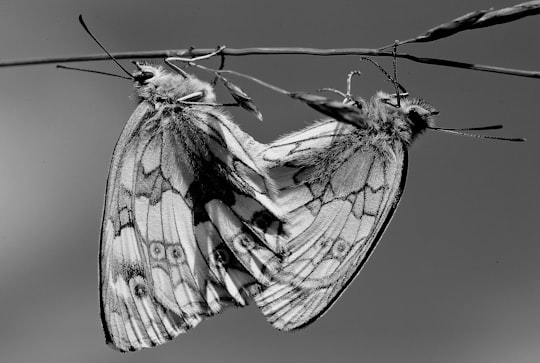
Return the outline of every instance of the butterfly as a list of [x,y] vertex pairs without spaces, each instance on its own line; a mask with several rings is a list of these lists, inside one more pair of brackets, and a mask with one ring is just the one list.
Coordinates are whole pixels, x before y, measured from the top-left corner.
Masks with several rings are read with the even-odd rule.
[[283,232],[282,223],[270,208],[263,203],[269,192],[268,182],[252,156],[260,153],[262,146],[238,128],[222,109],[216,106],[214,90],[209,84],[185,73],[172,73],[159,66],[136,63],[138,69],[133,75],[138,105],[125,126],[116,145],[109,172],[102,226],[100,254],[100,286],[101,316],[107,342],[122,351],[136,350],[161,344],[199,324],[204,319],[218,313],[228,306],[246,306],[248,298],[269,283],[280,262],[279,240]]
[[[281,241],[284,237],[283,225],[267,195],[272,186],[253,156],[259,154],[263,146],[241,130],[216,102],[213,86],[189,74],[168,59],[164,61],[176,72],[170,72],[159,66],[134,62],[137,69],[132,75],[118,62],[89,30],[80,15],[79,22],[88,34],[129,77],[102,72],[63,66],[59,68],[99,73],[133,80],[138,105],[124,127],[115,147],[109,170],[102,223],[99,258],[101,319],[107,344],[121,351],[133,351],[162,344],[230,306],[246,306],[249,298],[269,283],[280,262]],[[239,106],[262,118],[249,96],[228,80],[216,74]],[[219,47],[215,52],[196,58],[176,58],[193,65],[195,60],[206,59],[218,54],[225,47]]]
[[316,123],[303,130],[290,134],[268,145],[261,156],[267,164],[269,176],[275,181],[278,191],[274,197],[276,203],[282,207],[288,221],[288,234],[294,236],[287,243],[287,250],[280,269],[270,284],[254,299],[270,323],[279,330],[292,330],[308,325],[326,312],[351,282],[365,263],[380,239],[396,208],[405,185],[407,166],[407,149],[416,137],[433,124],[434,108],[422,100],[407,97],[397,106],[395,96],[380,92],[368,102],[361,100],[356,103],[366,117],[362,128],[331,119]]
[[313,322],[327,312],[354,279],[366,262],[380,240],[396,209],[405,186],[407,171],[408,149],[415,139],[428,129],[470,136],[516,141],[524,140],[465,134],[460,130],[480,130],[501,128],[497,126],[462,129],[442,129],[434,126],[437,112],[433,106],[419,98],[410,97],[396,81],[392,80],[396,88],[395,95],[380,91],[368,101],[350,96],[351,77],[360,72],[350,72],[347,94],[333,90],[346,98],[345,105],[319,96],[288,93],[291,97],[300,99],[317,110],[337,118],[318,122],[304,129],[285,136],[269,144],[260,156],[267,174],[274,182],[277,191],[271,196],[284,214],[288,238],[281,267],[270,284],[255,296],[255,301],[267,319],[275,328],[287,331],[301,328]]

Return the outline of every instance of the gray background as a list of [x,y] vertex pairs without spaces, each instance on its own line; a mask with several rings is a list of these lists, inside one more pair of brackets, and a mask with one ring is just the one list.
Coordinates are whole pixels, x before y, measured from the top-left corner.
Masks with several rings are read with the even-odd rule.
[[[57,70],[52,65],[0,69],[0,186],[2,193],[0,212],[0,362],[353,362],[538,362],[540,355],[540,269],[538,167],[540,120],[538,114],[539,80],[399,62],[400,81],[414,94],[426,98],[441,111],[439,126],[461,127],[503,123],[506,128],[499,135],[528,137],[528,143],[516,144],[429,133],[412,145],[408,183],[400,207],[373,258],[339,301],[319,322],[295,334],[280,333],[266,323],[255,307],[227,311],[162,347],[124,355],[105,346],[99,320],[97,284],[97,256],[99,229],[107,171],[114,144],[134,106],[130,82],[95,75]],[[100,52],[76,22],[82,12],[90,26],[112,52],[197,47],[301,46],[326,48],[377,47],[421,33],[431,27],[475,9],[510,6],[512,1],[471,0],[466,2],[402,1],[185,1],[38,1],[4,0],[0,3],[0,59],[42,56],[77,55]],[[312,90],[322,87],[344,88],[346,72],[359,68],[365,75],[355,83],[355,92],[367,98],[379,89],[392,90],[380,73],[356,57],[254,56],[229,58],[226,66],[264,79],[289,90]],[[539,16],[496,27],[469,32],[432,44],[402,47],[415,54],[526,69],[540,69]],[[236,81],[253,96],[266,118],[262,124],[244,112],[234,113],[239,124],[257,139],[267,142],[284,133],[303,127],[320,115],[304,106],[244,80]],[[93,62],[81,66],[119,72],[112,62]]]

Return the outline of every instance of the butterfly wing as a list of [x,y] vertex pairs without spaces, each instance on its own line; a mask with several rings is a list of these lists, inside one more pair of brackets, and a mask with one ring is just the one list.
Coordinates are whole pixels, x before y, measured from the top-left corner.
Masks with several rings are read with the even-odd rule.
[[136,350],[161,344],[195,326],[205,318],[214,315],[229,306],[245,306],[249,296],[260,290],[263,284],[267,284],[279,261],[279,256],[268,241],[277,241],[281,232],[280,221],[257,199],[264,200],[268,191],[266,183],[249,155],[256,154],[258,145],[219,112],[204,112],[204,108],[176,117],[162,115],[157,128],[147,127],[155,113],[151,105],[143,101],[137,108],[126,125],[115,148],[109,174],[101,237],[100,269],[101,314],[107,342],[122,351]]
[[407,163],[406,152],[402,144],[398,143],[390,147],[352,127],[333,121],[320,123],[270,144],[262,156],[269,164],[270,176],[276,180],[278,192],[274,199],[287,211],[291,238],[287,243],[287,250],[280,270],[274,277],[273,283],[254,298],[268,321],[279,330],[293,330],[311,323],[327,311],[357,274],[365,263],[381,237],[396,207],[405,184]]

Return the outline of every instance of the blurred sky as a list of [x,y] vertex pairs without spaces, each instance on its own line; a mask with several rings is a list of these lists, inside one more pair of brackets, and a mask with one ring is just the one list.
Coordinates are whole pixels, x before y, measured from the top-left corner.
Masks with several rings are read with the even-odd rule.
[[[408,181],[402,201],[382,241],[366,267],[332,309],[314,325],[294,334],[280,333],[266,323],[255,307],[226,311],[162,347],[123,355],[105,346],[99,316],[97,281],[97,252],[104,192],[111,152],[123,126],[135,106],[130,82],[96,75],[54,69],[52,65],[0,69],[0,187],[3,193],[0,214],[0,362],[204,362],[439,362],[534,363],[540,358],[540,272],[538,158],[540,151],[539,80],[445,68],[399,61],[399,79],[412,94],[428,99],[440,112],[439,126],[454,127],[505,124],[499,135],[528,137],[528,143],[507,143],[428,132],[411,148]],[[430,1],[426,0],[394,1],[205,1],[1,0],[0,5],[0,59],[98,53],[99,49],[78,25],[77,16],[82,13],[90,27],[112,52],[197,47],[211,48],[222,43],[232,48],[291,46],[331,48],[380,46],[409,37],[473,10],[513,5],[509,0]],[[250,74],[287,89],[311,91],[325,86],[344,89],[346,73],[357,68],[364,73],[354,84],[355,93],[368,98],[378,89],[393,90],[378,71],[354,57],[252,56],[227,59],[227,68]],[[509,67],[540,70],[540,16],[490,28],[468,32],[431,44],[405,46],[400,49],[414,54]],[[236,80],[256,101],[265,117],[263,124],[244,112],[233,113],[242,128],[264,143],[321,117],[303,105],[244,80]],[[113,62],[92,62],[80,66],[119,73]],[[389,59],[380,60],[388,68]],[[229,101],[221,89],[222,100]]]

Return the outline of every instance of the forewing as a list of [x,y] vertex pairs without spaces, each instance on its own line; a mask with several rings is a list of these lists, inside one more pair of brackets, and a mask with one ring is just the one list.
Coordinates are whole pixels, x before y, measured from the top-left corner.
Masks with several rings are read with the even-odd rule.
[[170,339],[186,329],[187,324],[185,318],[169,311],[157,302],[151,291],[152,285],[148,261],[140,235],[134,222],[134,212],[135,184],[138,161],[138,150],[144,143],[138,136],[142,122],[148,110],[147,104],[141,104],[134,112],[123,130],[114,152],[109,174],[102,227],[100,254],[100,290],[101,316],[107,342],[122,351],[134,350],[163,343],[166,339]]
[[[334,128],[333,136],[319,138],[318,142],[309,136],[311,146],[303,145],[302,133],[289,136],[288,140],[279,140],[270,146],[265,154],[273,176],[281,183],[277,199],[289,212],[292,234],[281,269],[274,277],[272,284],[254,298],[268,320],[280,330],[292,330],[309,324],[327,311],[361,269],[380,238],[396,207],[405,183],[406,163],[406,150],[399,144],[386,148],[375,142],[371,143],[369,137],[362,138],[349,126],[342,127],[333,122],[327,122],[309,129],[307,135],[315,135],[320,130],[322,135]],[[286,151],[284,144],[291,148],[291,140],[298,144],[282,155],[278,151]]]

